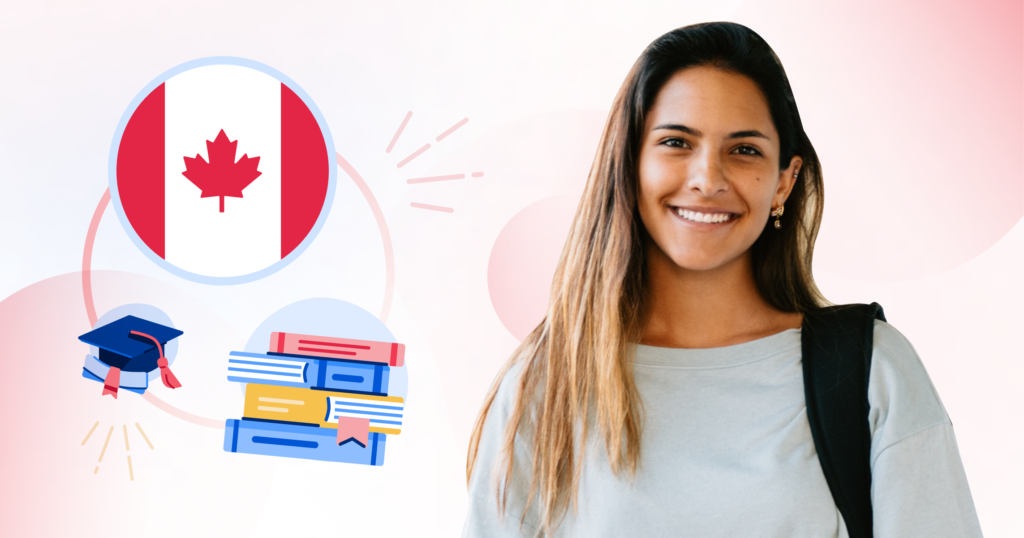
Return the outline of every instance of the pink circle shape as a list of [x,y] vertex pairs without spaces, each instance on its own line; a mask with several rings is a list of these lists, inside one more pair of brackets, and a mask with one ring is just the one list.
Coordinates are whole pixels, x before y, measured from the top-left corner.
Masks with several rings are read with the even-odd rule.
[[488,265],[488,287],[492,304],[505,329],[522,342],[544,317],[547,309],[552,279],[575,212],[578,200],[571,196],[562,195],[546,198],[531,204],[512,217],[499,234],[492,248]]

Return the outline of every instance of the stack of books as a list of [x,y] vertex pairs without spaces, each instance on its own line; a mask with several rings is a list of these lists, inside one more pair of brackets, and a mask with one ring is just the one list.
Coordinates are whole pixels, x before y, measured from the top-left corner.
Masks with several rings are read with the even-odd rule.
[[387,395],[391,368],[404,366],[404,344],[274,332],[267,353],[230,352],[227,380],[246,383],[244,413],[241,420],[227,419],[223,449],[233,452],[383,466],[387,436],[401,433],[404,399]]

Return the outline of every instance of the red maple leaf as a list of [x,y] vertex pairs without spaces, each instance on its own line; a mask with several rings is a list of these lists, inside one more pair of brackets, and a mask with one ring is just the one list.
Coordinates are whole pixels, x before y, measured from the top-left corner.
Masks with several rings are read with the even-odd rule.
[[209,159],[207,163],[199,153],[195,158],[184,157],[186,169],[182,174],[202,190],[201,197],[220,197],[220,212],[224,212],[224,196],[243,198],[242,191],[263,173],[257,170],[260,157],[248,158],[246,153],[235,163],[237,141],[230,141],[222,128],[213,142],[206,140]]

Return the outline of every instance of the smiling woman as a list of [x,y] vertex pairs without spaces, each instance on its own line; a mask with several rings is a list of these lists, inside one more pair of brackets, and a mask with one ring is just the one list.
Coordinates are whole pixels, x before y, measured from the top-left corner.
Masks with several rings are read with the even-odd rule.
[[770,47],[751,29],[728,22],[683,27],[660,37],[643,52],[617,94],[553,281],[547,315],[505,364],[484,403],[471,440],[467,468],[471,501],[464,536],[749,536],[812,537],[981,536],[950,421],[912,345],[882,318],[880,308],[831,308],[814,284],[810,261],[822,213],[822,168],[802,126],[785,71]]

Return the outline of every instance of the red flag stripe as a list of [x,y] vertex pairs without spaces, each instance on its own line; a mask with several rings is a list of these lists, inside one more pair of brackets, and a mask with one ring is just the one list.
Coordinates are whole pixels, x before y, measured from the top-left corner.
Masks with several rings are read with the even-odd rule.
[[326,197],[330,170],[326,144],[317,121],[305,104],[290,88],[282,83],[281,88],[281,258],[285,257],[297,247],[312,229],[318,219]]
[[127,123],[119,145],[116,167],[118,194],[122,207],[132,227],[146,245],[161,258],[165,258],[165,198],[164,185],[165,119],[165,97],[164,84],[161,84],[142,101]]

